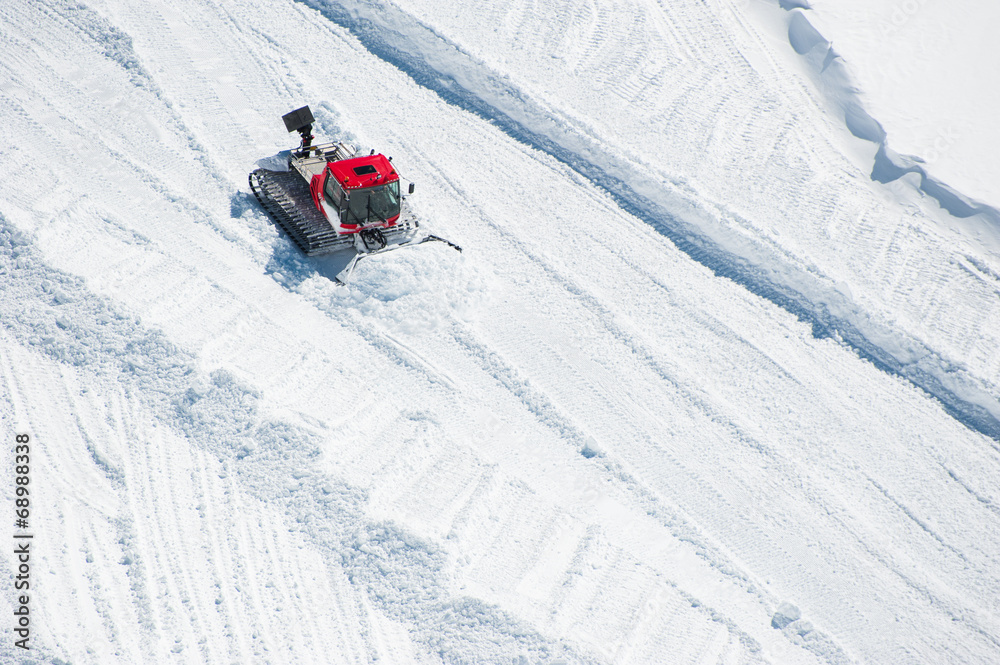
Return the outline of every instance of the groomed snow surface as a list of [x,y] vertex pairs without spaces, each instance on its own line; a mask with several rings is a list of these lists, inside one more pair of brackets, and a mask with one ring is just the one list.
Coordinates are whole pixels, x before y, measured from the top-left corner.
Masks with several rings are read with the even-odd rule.
[[[31,652],[14,647],[13,470],[2,484],[7,509],[1,559],[2,663],[314,663],[697,664],[1000,663],[1000,227],[996,155],[962,143],[985,121],[981,110],[953,119],[962,137],[939,165],[906,143],[915,124],[875,88],[869,64],[888,74],[909,69],[848,36],[864,18],[789,0],[552,1],[320,0],[40,0],[0,3],[0,428],[12,470],[14,433],[32,435]],[[305,103],[314,109],[317,134],[385,152],[418,189],[410,201],[431,231],[464,246],[462,255],[436,242],[361,263],[350,286],[334,285],[323,262],[302,258],[249,194],[246,178],[258,159],[291,146],[279,116]],[[966,0],[949,29],[961,32],[996,14],[991,2]],[[996,70],[972,54],[957,66],[994,93]],[[917,14],[899,28],[908,44],[934,33]],[[892,4],[851,3],[878,20]]]

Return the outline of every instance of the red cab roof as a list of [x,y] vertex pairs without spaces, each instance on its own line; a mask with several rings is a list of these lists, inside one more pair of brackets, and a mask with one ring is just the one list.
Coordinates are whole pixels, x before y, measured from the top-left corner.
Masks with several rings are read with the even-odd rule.
[[389,160],[383,154],[377,154],[328,163],[328,169],[345,190],[375,186],[398,180],[398,176]]

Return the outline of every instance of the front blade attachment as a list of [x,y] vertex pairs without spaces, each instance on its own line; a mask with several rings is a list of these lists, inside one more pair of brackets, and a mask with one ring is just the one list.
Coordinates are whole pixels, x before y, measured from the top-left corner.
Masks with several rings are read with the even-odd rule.
[[438,236],[432,235],[428,235],[417,239],[413,239],[400,243],[386,245],[382,248],[370,251],[364,251],[365,243],[356,243],[355,250],[356,254],[350,260],[346,266],[334,277],[334,281],[340,284],[346,284],[349,280],[356,266],[363,258],[421,244],[428,242],[441,242],[462,253],[462,248],[456,244]]

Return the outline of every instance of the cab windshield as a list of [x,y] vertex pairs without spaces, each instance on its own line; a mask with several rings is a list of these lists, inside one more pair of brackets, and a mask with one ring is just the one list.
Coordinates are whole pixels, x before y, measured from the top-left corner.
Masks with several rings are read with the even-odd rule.
[[380,221],[387,221],[400,214],[399,182],[395,181],[383,186],[367,188],[355,190],[350,193],[347,222],[366,224]]

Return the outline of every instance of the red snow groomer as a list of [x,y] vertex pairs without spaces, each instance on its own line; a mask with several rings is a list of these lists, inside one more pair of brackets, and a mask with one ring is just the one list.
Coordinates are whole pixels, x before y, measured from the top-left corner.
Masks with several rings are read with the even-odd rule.
[[[249,176],[250,187],[263,208],[308,257],[343,251],[353,251],[354,255],[337,277],[338,281],[346,281],[360,259],[370,255],[431,241],[442,242],[460,251],[460,247],[437,236],[419,233],[419,222],[411,212],[401,191],[399,175],[391,161],[382,154],[356,155],[355,147],[343,142],[312,144],[312,124],[314,119],[309,107],[305,106],[282,116],[288,132],[299,132],[302,139],[299,148],[288,153],[287,170],[255,169]],[[408,193],[413,194],[414,184],[409,183]]]

